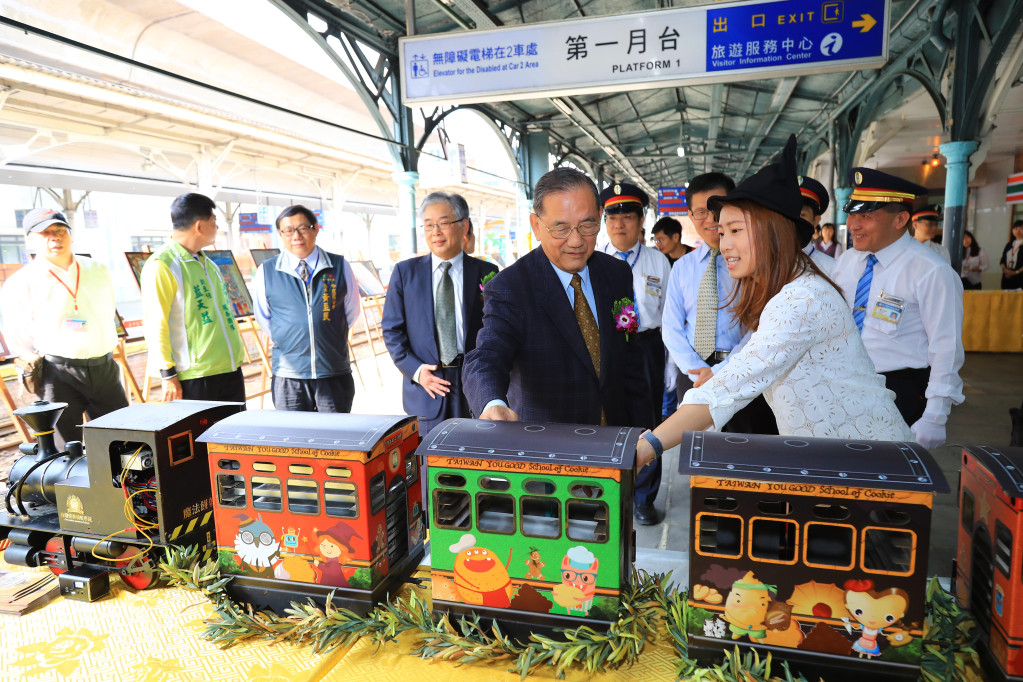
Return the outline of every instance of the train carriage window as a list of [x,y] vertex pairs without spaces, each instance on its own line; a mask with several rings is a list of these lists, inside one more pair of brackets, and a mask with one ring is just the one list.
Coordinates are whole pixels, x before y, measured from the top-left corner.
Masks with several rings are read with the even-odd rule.
[[[847,570],[852,569],[855,563],[855,544],[856,530],[852,525],[810,522],[805,525],[805,535],[803,560],[806,565],[816,567]],[[816,505],[820,507],[835,507],[838,505]]]
[[493,533],[508,534],[514,534],[516,529],[515,514],[515,501],[513,496],[501,494],[481,493],[476,496],[477,526],[480,531]]
[[532,537],[557,538],[561,536],[561,506],[559,500],[552,498],[544,498],[523,496],[520,500],[522,534]]
[[311,479],[300,479],[288,478],[287,483],[287,498],[289,512],[303,514],[319,514],[318,482]]
[[793,521],[761,518],[754,518],[750,520],[749,543],[749,555],[753,560],[773,563],[794,564],[797,560],[797,550],[799,538],[799,524]]
[[170,466],[175,466],[191,460],[194,455],[194,448],[191,432],[183,432],[168,438],[168,450]]
[[603,502],[599,502],[579,500],[568,500],[566,504],[567,534],[569,539],[584,542],[595,542],[602,543],[608,541],[608,505]]
[[813,515],[818,518],[830,521],[838,521],[847,519],[850,515],[850,509],[844,505],[832,504],[818,504],[813,507]]
[[405,470],[406,486],[410,487],[418,481],[419,473],[419,469],[418,458],[411,454],[406,456],[405,465]]
[[963,528],[968,534],[972,535],[975,521],[975,498],[971,491],[963,486],[962,491],[962,498],[960,507],[961,511],[961,524]]
[[739,558],[742,554],[742,539],[744,524],[742,517],[738,516],[703,512],[698,514],[696,519],[697,551],[700,555],[716,556],[726,558]]
[[244,477],[236,474],[217,474],[217,492],[219,505],[223,507],[238,508],[244,508],[246,505],[246,490]]
[[865,527],[862,534],[861,553],[861,570],[873,573],[904,575],[911,575],[915,568],[915,559],[917,548],[917,537],[915,532],[907,530],[894,530],[887,528]]
[[220,459],[217,464],[218,468],[225,470],[240,470],[241,466],[239,460],[227,459]]
[[252,491],[252,505],[254,509],[265,511],[281,511],[282,507],[281,488],[280,479],[275,477],[253,475],[251,479]]
[[507,478],[491,476],[482,476],[479,480],[480,487],[487,490],[496,491],[506,491],[510,489],[510,483]]
[[472,523],[471,514],[471,501],[469,493],[463,491],[441,490],[435,490],[433,494],[433,502],[432,506],[434,522],[438,527],[456,529],[469,529]]
[[288,469],[289,473],[296,475],[309,476],[313,474],[313,467],[306,464],[289,464]]
[[757,511],[762,514],[782,516],[786,516],[792,514],[792,507],[791,503],[785,500],[762,500],[757,502]]
[[347,479],[351,478],[351,469],[347,467],[326,467],[325,471],[327,476],[335,478],[343,478]]
[[880,525],[893,526],[904,526],[909,524],[911,520],[910,516],[907,512],[895,509],[881,507],[872,509],[869,513],[869,517],[871,521]]
[[369,485],[370,513],[374,515],[378,513],[384,506],[386,499],[387,485],[386,487],[385,473],[382,471],[370,478]]
[[347,518],[358,518],[358,490],[355,484],[346,482],[325,481],[323,485],[324,505],[324,511],[327,516]]
[[556,487],[554,483],[546,480],[530,479],[523,482],[523,487],[526,492],[535,495],[553,495],[556,491]]
[[995,526],[993,556],[995,564],[1006,578],[1010,577],[1012,562],[1012,544],[1013,540],[1012,533],[1001,521],[996,519]]
[[576,498],[596,499],[602,497],[604,491],[602,486],[598,484],[589,482],[574,482],[570,485],[569,494]]
[[438,485],[448,487],[464,487],[466,484],[466,478],[460,474],[448,473],[442,473],[437,475],[436,481]]
[[252,464],[253,470],[263,473],[275,473],[277,468],[275,463],[268,462],[255,462]]
[[736,499],[731,497],[725,497],[712,496],[703,498],[703,505],[706,509],[723,512],[732,511],[738,509],[738,503]]

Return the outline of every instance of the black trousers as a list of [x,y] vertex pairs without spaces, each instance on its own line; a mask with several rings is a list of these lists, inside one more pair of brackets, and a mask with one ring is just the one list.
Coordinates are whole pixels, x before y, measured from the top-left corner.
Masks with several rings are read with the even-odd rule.
[[43,399],[52,402],[64,402],[68,404],[56,423],[54,434],[57,448],[62,449],[68,441],[82,440],[82,418],[83,412],[91,420],[129,405],[121,381],[121,372],[111,353],[101,357],[85,359],[73,359],[47,355],[43,359]]
[[244,379],[242,369],[238,367],[235,371],[180,381],[183,399],[239,402],[246,403]]
[[[745,407],[735,413],[730,421],[723,426],[721,432],[762,434],[767,435],[778,435],[778,428],[774,414],[763,395],[759,395]],[[687,373],[680,369],[677,379],[677,395],[680,403],[686,391],[693,387],[693,381]],[[712,368],[718,361],[705,360]]]
[[[643,357],[643,369],[650,389],[652,409],[648,424],[637,425],[639,426],[653,427],[660,423],[664,390],[665,351],[659,328],[638,333],[634,341]],[[635,506],[652,505],[657,497],[662,475],[662,464],[660,458],[656,458],[637,473],[635,487]]]
[[886,387],[896,393],[895,404],[908,426],[912,426],[922,415],[926,407],[926,399],[925,394],[930,376],[930,368],[922,368],[918,369],[903,369],[882,373],[885,379]]
[[279,410],[336,413],[350,413],[355,393],[354,378],[350,372],[344,375],[312,379],[300,379],[275,376],[272,378],[271,393],[275,408]]

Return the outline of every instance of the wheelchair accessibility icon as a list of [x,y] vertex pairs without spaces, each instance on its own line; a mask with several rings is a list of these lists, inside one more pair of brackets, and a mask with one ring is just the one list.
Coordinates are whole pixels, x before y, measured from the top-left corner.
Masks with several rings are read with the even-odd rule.
[[426,78],[430,76],[428,60],[422,59],[414,59],[411,63],[411,78]]

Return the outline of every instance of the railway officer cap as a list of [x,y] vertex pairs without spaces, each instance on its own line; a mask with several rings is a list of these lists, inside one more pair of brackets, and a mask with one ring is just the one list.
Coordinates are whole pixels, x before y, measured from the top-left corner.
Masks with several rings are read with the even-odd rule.
[[648,195],[636,185],[624,182],[608,185],[599,195],[599,202],[605,214],[635,213],[642,216],[649,203]]
[[926,205],[912,214],[912,222],[925,221],[936,223],[940,222],[941,218],[941,205]]
[[798,180],[800,192],[803,198],[804,203],[808,203],[816,216],[820,216],[828,209],[830,202],[828,191],[823,184],[813,178],[806,176],[799,176]]
[[43,231],[51,225],[59,224],[71,229],[64,215],[56,210],[47,208],[37,208],[28,212],[24,217],[22,222],[26,236],[32,233],[38,233]]
[[810,243],[813,235],[813,226],[800,215],[803,204],[803,198],[798,183],[796,169],[796,135],[790,135],[782,154],[781,163],[771,163],[740,183],[736,188],[724,196],[713,196],[708,199],[708,208],[715,212],[720,211],[721,206],[735,200],[748,199],[779,214],[795,223],[798,240],[801,248]]
[[863,168],[851,168],[848,178],[853,185],[853,190],[849,200],[844,207],[845,213],[865,213],[872,212],[890,204],[900,205],[907,213],[912,213],[913,204],[917,195],[926,195],[927,189],[919,185],[875,169]]

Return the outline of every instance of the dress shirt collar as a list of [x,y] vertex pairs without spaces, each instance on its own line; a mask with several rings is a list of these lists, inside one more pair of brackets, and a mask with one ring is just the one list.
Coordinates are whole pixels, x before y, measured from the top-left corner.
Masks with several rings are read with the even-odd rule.
[[701,241],[700,245],[696,248],[695,253],[698,260],[702,262],[709,258],[711,249],[707,243]]
[[65,269],[58,265],[52,263],[46,259],[40,254],[37,253],[31,263],[33,265],[45,271],[53,270],[62,275],[70,274],[73,270],[76,264],[78,264],[78,268],[81,268],[78,258],[72,255],[72,260],[70,265]]
[[566,293],[571,291],[571,284],[570,284],[574,274],[579,274],[581,278],[584,287],[590,286],[589,273],[587,264],[579,273],[571,273],[560,269],[548,260],[559,279]]
[[815,248],[812,241],[802,248],[802,250],[806,255],[810,256]]
[[300,259],[290,252],[282,249],[281,256],[278,260],[277,270],[297,274],[300,261],[304,259],[306,263],[310,270],[310,274],[314,274],[319,270],[330,265],[326,252],[322,251],[317,245],[314,249],[306,258]]
[[460,272],[462,265],[464,252],[460,251],[459,253],[447,261],[444,260],[431,253],[431,272],[435,272],[439,269],[441,262],[448,262],[451,264],[450,271],[455,272]]
[[608,242],[604,248],[604,252],[611,255],[621,258],[617,255],[620,253],[628,253],[630,257],[637,254],[641,247],[641,243],[638,239],[637,242],[623,251],[619,251],[612,243]]
[[[908,249],[912,247],[912,242],[916,241],[914,237],[906,230],[901,237],[891,244],[874,253],[879,264],[885,267],[889,266],[898,256]],[[870,252],[856,251],[857,255],[860,261],[865,261]]]

